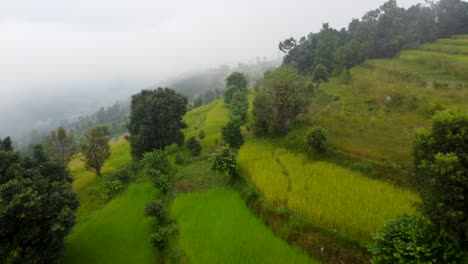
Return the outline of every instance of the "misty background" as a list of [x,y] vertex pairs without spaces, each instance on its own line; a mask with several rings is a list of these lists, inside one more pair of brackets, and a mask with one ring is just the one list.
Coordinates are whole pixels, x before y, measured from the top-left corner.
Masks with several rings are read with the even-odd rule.
[[[0,137],[11,136],[14,141],[20,141],[33,130],[46,131],[54,128],[64,120],[72,120],[112,105],[117,101],[127,101],[130,95],[148,87],[176,85],[181,80],[193,80],[190,76],[202,74],[227,66],[230,70],[246,65],[254,65],[260,62],[279,63],[282,55],[278,49],[278,42],[289,37],[299,37],[310,31],[319,32],[323,22],[329,22],[332,27],[339,28],[346,27],[351,18],[360,18],[369,10],[379,7],[384,1],[367,0],[359,1],[330,0],[250,1],[245,0],[231,1],[202,0],[198,1],[90,0],[65,1],[61,0],[1,0],[0,5],[0,87]],[[416,0],[400,0],[399,5],[406,7],[421,2]]]

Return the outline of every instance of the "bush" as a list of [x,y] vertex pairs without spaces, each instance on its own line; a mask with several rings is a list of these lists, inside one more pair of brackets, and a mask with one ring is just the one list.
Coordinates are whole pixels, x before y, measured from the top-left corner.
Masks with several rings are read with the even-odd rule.
[[200,140],[204,139],[206,136],[204,131],[202,130],[200,131],[198,136]]
[[192,137],[188,139],[186,143],[186,146],[188,149],[192,154],[192,155],[197,156],[201,153],[201,145],[199,141],[194,137]]
[[161,174],[157,177],[154,177],[153,180],[154,186],[158,189],[164,194],[168,192],[170,187],[170,182],[169,175],[165,174]]
[[223,127],[222,128],[222,135],[223,141],[225,141],[230,147],[235,148],[240,148],[241,146],[244,142],[243,136],[241,132],[240,125],[239,123],[234,121],[230,121]]
[[177,153],[175,156],[175,163],[178,165],[183,165],[184,161],[183,157],[181,153]]
[[426,219],[418,215],[403,215],[386,223],[382,229],[374,236],[374,244],[370,249],[373,254],[373,263],[381,264],[400,263],[457,263],[462,255],[458,245],[457,244],[435,230]]
[[104,182],[104,187],[103,194],[106,199],[110,199],[114,197],[122,191],[124,186],[123,185],[119,180],[111,179],[106,179]]
[[109,176],[111,179],[120,181],[122,184],[126,184],[129,183],[130,179],[130,175],[129,170],[128,168],[124,168],[117,171]]
[[255,186],[251,184],[249,184],[243,189],[242,194],[242,195],[246,201],[246,203],[250,205],[251,204],[259,199],[260,195],[260,194]]
[[160,219],[163,217],[164,213],[164,202],[160,200],[152,200],[147,203],[144,210],[145,216],[152,217],[157,217],[155,218]]
[[223,147],[221,152],[216,155],[213,160],[212,169],[213,170],[228,176],[233,176],[235,173],[237,166],[236,156],[229,148],[225,147]]
[[152,152],[145,153],[143,159],[141,160],[141,164],[143,168],[144,168],[148,171],[149,170],[158,170],[157,174],[164,174],[169,175],[171,171],[171,167],[166,155],[164,151],[160,150],[156,150]]
[[151,236],[151,240],[154,246],[160,250],[164,249],[172,235],[175,233],[175,227],[171,225],[166,225],[168,226],[158,226],[155,232],[153,232]]
[[324,152],[326,149],[327,136],[327,132],[324,128],[320,127],[316,127],[311,131],[307,137],[307,146],[311,149],[316,150],[314,151]]

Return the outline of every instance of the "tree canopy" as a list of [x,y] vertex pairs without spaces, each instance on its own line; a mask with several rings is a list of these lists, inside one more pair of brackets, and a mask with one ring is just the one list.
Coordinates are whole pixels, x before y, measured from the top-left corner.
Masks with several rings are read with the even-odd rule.
[[49,155],[65,165],[67,165],[73,156],[78,152],[78,148],[74,140],[74,136],[66,131],[64,127],[60,127],[51,132],[44,143],[45,150]]
[[187,111],[187,98],[168,88],[159,88],[154,90],[144,90],[137,94],[132,96],[130,121],[128,127],[130,134],[129,139],[133,156],[138,159],[142,157],[144,153],[159,149],[163,149],[168,146],[174,143],[182,143],[184,138],[181,130],[186,127],[183,117]]
[[230,88],[228,87],[234,86],[241,90],[247,90],[247,80],[244,74],[239,72],[232,72],[226,79],[226,87]]
[[85,139],[81,146],[82,153],[85,158],[85,168],[90,171],[94,172],[97,176],[101,176],[101,169],[105,162],[110,156],[109,133],[106,127],[96,127],[89,130],[85,135]]
[[64,165],[48,157],[40,146],[35,146],[33,158],[23,158],[18,152],[0,150],[0,258],[2,263],[57,263],[64,250],[64,239],[70,231],[75,222],[74,212],[78,206],[78,201],[71,187],[72,179]]

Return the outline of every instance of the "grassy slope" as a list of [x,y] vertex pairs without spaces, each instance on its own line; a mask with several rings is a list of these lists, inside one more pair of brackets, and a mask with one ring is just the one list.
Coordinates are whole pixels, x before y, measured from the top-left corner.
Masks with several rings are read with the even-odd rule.
[[[195,193],[184,194],[177,196],[171,209],[173,217],[179,225],[179,240],[176,247],[180,247],[179,251],[173,255],[186,255],[189,263],[277,263],[277,259],[284,260],[283,263],[308,263],[309,258],[298,250],[291,247],[274,236],[271,231],[267,228],[248,211],[239,195],[234,192],[218,186],[227,187],[228,178],[210,171],[211,163],[209,159],[214,146],[220,139],[220,129],[228,120],[228,109],[222,100],[217,100],[209,104],[190,111],[185,117],[188,127],[185,131],[186,136],[197,136],[201,129],[207,135],[202,141],[203,150],[201,156],[194,158],[185,153],[186,157],[185,163],[179,167],[174,179],[176,192],[204,191]],[[176,256],[172,256],[176,261],[182,261]]]
[[[468,78],[468,56],[462,52],[468,48],[468,38],[464,36],[458,36],[451,39],[440,40],[432,44],[423,46],[418,50],[404,51],[397,57],[390,59],[369,60],[363,65],[353,68],[351,72],[351,81],[345,82],[342,77],[336,77],[320,87],[326,96],[316,97],[306,116],[305,125],[299,125],[288,137],[286,141],[292,146],[296,147],[302,145],[304,135],[315,125],[320,125],[328,129],[330,143],[337,148],[348,153],[381,162],[394,163],[411,167],[411,149],[415,129],[429,127],[431,112],[437,104],[444,106],[452,106],[468,110],[467,98]],[[386,100],[387,96],[392,97],[394,101],[398,95],[403,95],[403,102],[399,104],[389,104]]]
[[408,191],[402,190],[382,181],[372,180],[360,174],[327,162],[314,162],[304,155],[291,152],[285,149],[276,147],[267,140],[250,138],[241,149],[238,160],[242,174],[250,177],[270,203],[279,206],[284,206],[313,222],[363,240],[370,240],[370,235],[382,226],[386,221],[400,214],[413,212],[412,204],[418,200],[418,196]]
[[150,235],[152,231],[153,220],[149,218],[144,217],[144,209],[146,202],[152,199],[156,195],[156,191],[151,183],[142,183],[138,184],[131,184],[125,192],[120,196],[112,201],[102,209],[93,214],[87,221],[76,226],[72,233],[67,240],[67,252],[64,263],[153,263],[157,263],[156,251],[150,241]]
[[[79,153],[69,164],[69,169],[74,181],[73,182],[73,188],[77,194],[80,202],[80,206],[77,212],[77,221],[80,222],[85,219],[94,211],[101,208],[106,204],[106,200],[101,197],[101,179],[98,179],[94,173],[87,171],[84,167],[83,158]],[[104,165],[102,172],[104,176],[130,163],[131,162],[130,147],[128,141],[121,139],[111,143],[111,155]]]
[[202,193],[192,193],[179,196],[175,201],[172,208],[172,216],[176,219],[180,229],[180,244],[185,250],[191,263],[201,263],[205,264],[214,263],[310,263],[308,257],[298,250],[291,247],[279,239],[257,219],[249,211],[240,197],[236,192],[225,189],[215,189]]
[[[84,169],[82,157],[78,155],[69,165],[70,171],[74,179],[73,187],[80,201],[80,206],[77,212],[77,224],[67,239],[67,249],[64,263],[157,263],[156,252],[149,240],[152,229],[152,221],[144,217],[143,210],[146,202],[154,197],[156,191],[152,185],[148,183],[131,184],[122,195],[108,203],[102,196],[102,179],[98,178],[92,173]],[[104,176],[130,163],[131,159],[129,143],[123,139],[111,143],[111,156],[102,169]]]

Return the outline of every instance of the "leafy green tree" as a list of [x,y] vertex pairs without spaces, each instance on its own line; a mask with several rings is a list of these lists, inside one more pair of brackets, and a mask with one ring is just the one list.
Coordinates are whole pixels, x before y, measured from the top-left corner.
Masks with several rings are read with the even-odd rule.
[[168,88],[159,88],[155,90],[144,90],[137,94],[132,96],[131,110],[130,119],[128,127],[130,134],[129,139],[133,156],[138,159],[142,157],[145,152],[150,152],[156,149],[162,149],[174,143],[182,142],[184,137],[181,130],[187,126],[182,119],[187,110],[187,99],[183,96]]
[[403,215],[386,223],[382,229],[374,236],[374,245],[370,248],[373,255],[372,263],[381,264],[406,263],[458,263],[462,254],[458,244],[437,231],[427,220],[420,216],[416,215]]
[[191,137],[187,140],[186,145],[187,149],[191,152],[193,156],[198,156],[201,152],[201,146],[200,141],[195,138],[197,137]]
[[144,210],[145,216],[155,217],[158,219],[162,219],[164,215],[164,203],[162,200],[158,199],[159,200],[153,200],[148,202],[146,205]]
[[253,111],[255,118],[255,124],[257,132],[261,126],[264,130],[261,133],[267,133],[271,131],[278,134],[283,135],[287,132],[289,125],[303,109],[304,103],[299,94],[300,88],[297,73],[293,66],[283,66],[265,75],[264,85],[255,98]]
[[169,240],[174,234],[176,231],[175,227],[172,225],[158,225],[158,226],[155,232],[154,231],[151,237],[151,240],[153,244],[157,249],[162,250],[165,248]]
[[230,104],[235,93],[240,92],[242,92],[237,86],[231,85],[232,86],[228,86],[224,93],[224,100],[225,104]]
[[221,132],[223,141],[227,143],[230,147],[239,149],[244,142],[243,134],[242,136],[240,125],[238,122],[231,120],[226,125],[222,127],[222,131]]
[[2,141],[0,138],[0,150],[9,151],[13,151],[13,146],[11,145],[13,145],[10,137],[8,136]]
[[326,147],[327,139],[327,132],[324,128],[320,127],[316,127],[311,131],[307,137],[307,146],[311,149],[319,152],[323,152],[326,150],[327,146]]
[[75,142],[72,134],[68,133],[63,127],[59,127],[54,131],[52,131],[45,141],[44,144],[44,149],[49,155],[65,165],[67,165],[75,154],[78,152],[78,147]]
[[145,170],[145,172],[151,179],[156,188],[158,188],[162,193],[166,193],[170,187],[170,175],[172,171],[172,168],[165,152],[161,150],[157,150],[145,153],[140,163]]
[[236,87],[242,91],[246,91],[247,89],[247,81],[245,75],[239,72],[232,72],[226,79],[226,87],[236,86],[234,87]]
[[240,91],[236,91],[233,96],[231,103],[229,107],[230,111],[230,119],[235,121],[239,123],[240,124],[244,124],[247,120],[247,115],[249,104],[248,100],[247,93]]
[[324,65],[318,64],[315,68],[312,76],[312,80],[316,83],[317,89],[318,89],[321,82],[327,82],[328,80],[328,71],[326,67]]
[[468,139],[468,113],[449,109],[436,113],[433,119],[432,127],[430,131],[423,130],[418,133],[414,144],[413,151],[415,165],[417,178],[423,187],[420,194],[422,199],[421,211],[435,226],[448,234],[463,245],[468,246],[468,201],[466,198],[468,191],[468,157],[467,153]]
[[353,66],[357,65],[362,62],[363,62],[363,57],[361,54],[361,52],[359,44],[356,40],[351,40],[337,50],[337,61],[345,68],[348,80],[350,77],[350,70]]
[[85,168],[90,171],[94,173],[98,176],[101,176],[101,169],[105,161],[109,158],[111,154],[109,142],[109,133],[106,127],[96,127],[87,131],[85,135],[84,141],[81,146],[81,150],[84,157],[85,164]]
[[236,155],[227,147],[223,147],[221,151],[222,152],[217,153],[214,157],[212,165],[212,170],[216,171],[223,174],[227,176],[231,176],[235,175],[235,170],[236,172],[237,166]]
[[79,204],[71,185],[72,180],[65,166],[45,155],[42,147],[36,146],[32,158],[23,158],[18,152],[0,150],[0,262],[5,263],[58,263],[64,252],[65,245],[64,240],[75,223],[75,217],[74,212]]
[[328,23],[324,23],[321,30],[317,36],[317,46],[316,57],[315,59],[318,66],[320,64],[326,67],[327,75],[332,72],[335,61],[335,52],[339,45],[339,35],[338,31],[330,27]]

